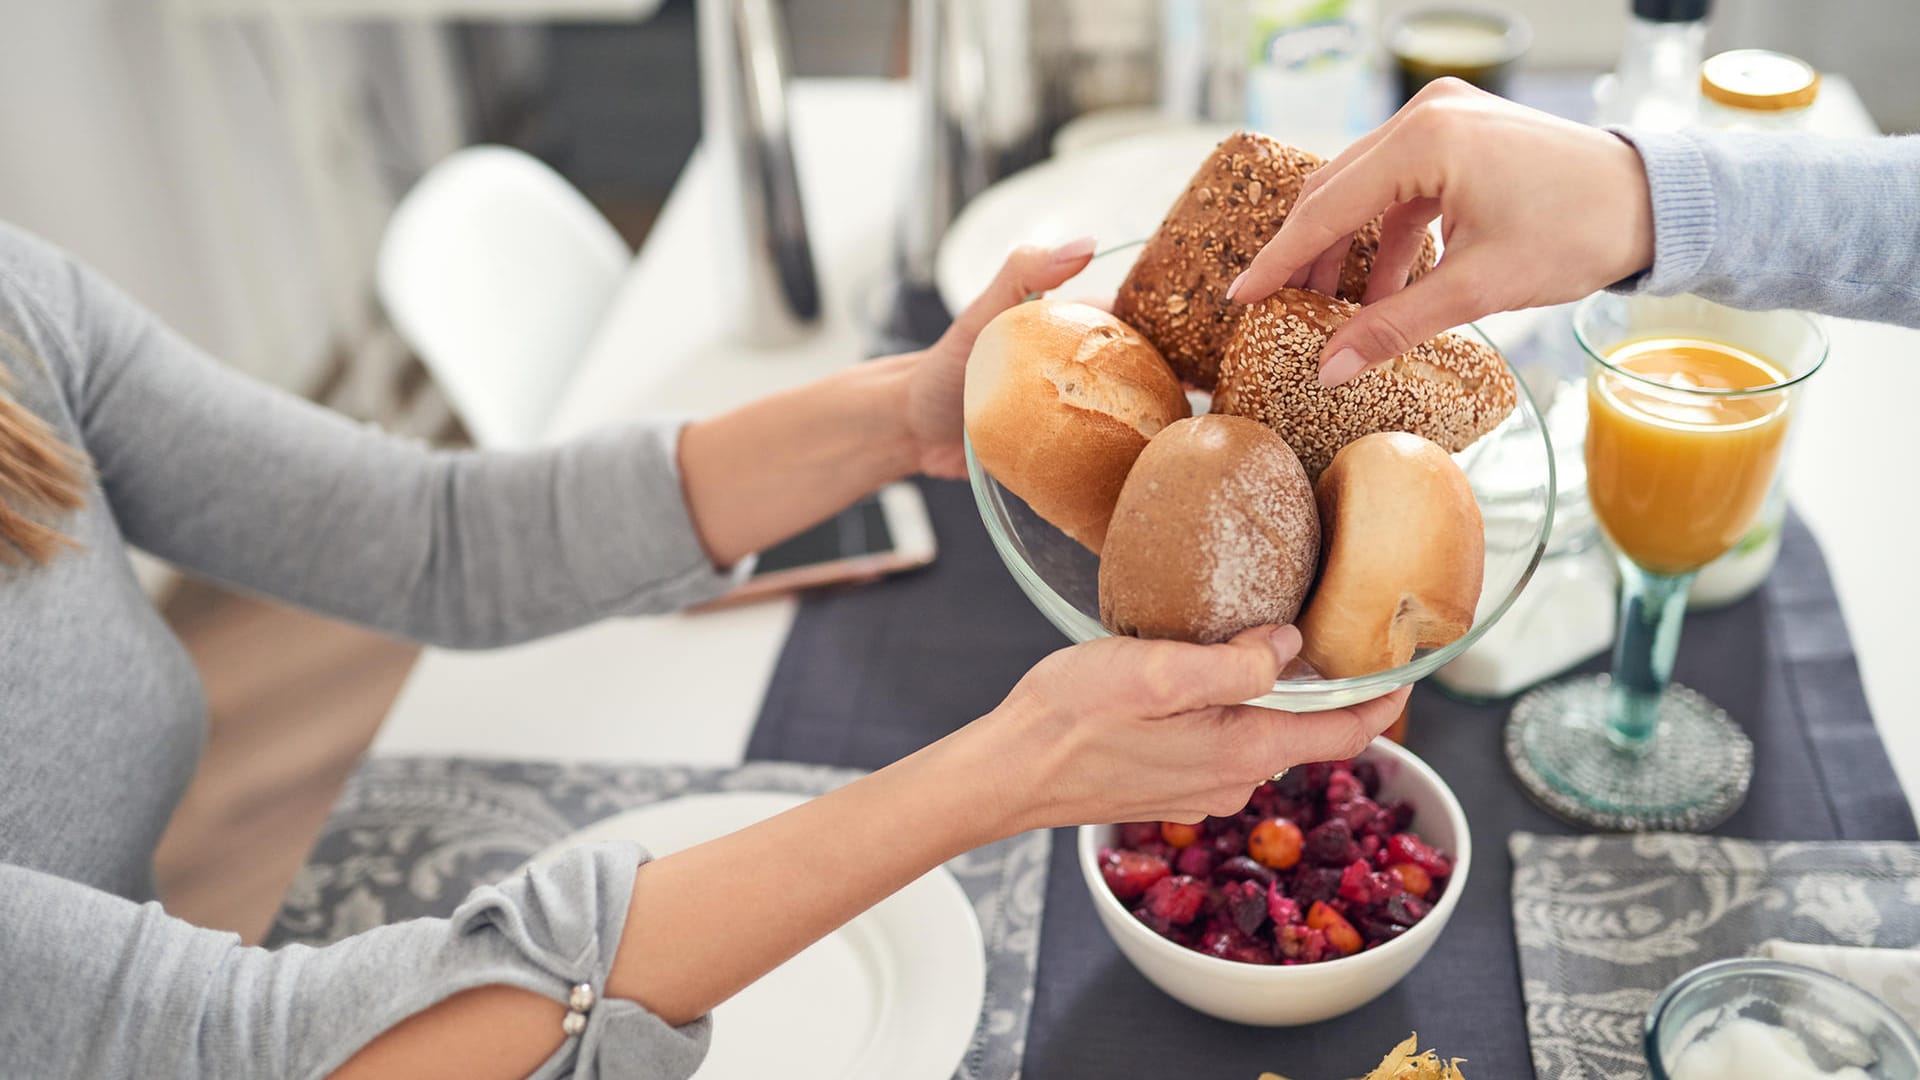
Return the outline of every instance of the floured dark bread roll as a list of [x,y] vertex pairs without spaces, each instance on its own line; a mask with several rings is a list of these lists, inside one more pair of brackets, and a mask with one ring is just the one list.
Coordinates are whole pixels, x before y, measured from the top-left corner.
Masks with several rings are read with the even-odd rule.
[[1312,583],[1319,551],[1320,529],[1311,486],[1297,459],[1282,439],[1260,424],[1233,416],[1205,415],[1174,423],[1158,434],[1138,457],[1115,506],[1100,564],[1099,597],[1103,625],[1118,634],[1206,643],[1221,642],[1252,625],[1292,623]]

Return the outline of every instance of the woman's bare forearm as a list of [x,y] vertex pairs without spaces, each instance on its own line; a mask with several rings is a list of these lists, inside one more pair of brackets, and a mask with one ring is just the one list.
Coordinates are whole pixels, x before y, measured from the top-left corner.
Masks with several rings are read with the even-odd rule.
[[[687,1023],[917,877],[974,847],[1017,832],[1025,823],[1003,812],[1001,769],[977,739],[958,732],[904,760],[762,823],[644,865],[636,875],[626,925],[604,987],[604,997],[633,1000],[675,1026]],[[333,1080],[362,1080],[391,1076],[508,1080],[529,1075],[561,1045],[564,1006],[530,992],[508,986],[487,986],[452,997],[387,1030],[333,1074]]]
[[916,468],[915,448],[903,422],[907,385],[915,357],[904,356],[866,363],[686,427],[680,439],[679,462],[686,500],[702,542],[715,565],[726,566],[824,520],[888,482],[910,475]]
[[609,994],[633,1000],[676,1026],[698,1017],[808,945],[940,864],[973,848],[1019,831],[995,793],[996,764],[978,753],[965,734],[957,734],[887,768],[762,823],[643,866],[635,879],[630,917],[607,984]]

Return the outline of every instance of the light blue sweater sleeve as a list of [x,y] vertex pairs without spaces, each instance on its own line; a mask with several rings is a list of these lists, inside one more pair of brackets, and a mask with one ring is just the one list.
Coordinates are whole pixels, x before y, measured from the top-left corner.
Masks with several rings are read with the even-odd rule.
[[533,1074],[534,1079],[686,1078],[701,1063],[711,1031],[707,1017],[676,1029],[631,1001],[603,998],[605,980],[625,922],[634,872],[646,855],[634,844],[611,844],[577,851],[473,893],[449,919],[421,919],[372,929],[323,948],[290,946],[274,951],[242,946],[235,935],[193,927],[165,914],[157,903],[138,904],[58,877],[0,864],[0,1075],[98,1080],[239,1078],[321,1080],[380,1032],[460,991],[490,984],[516,987],[565,1003],[573,986],[586,982],[596,992],[583,1032],[573,1037],[554,1030],[555,1053]]
[[1654,215],[1655,257],[1651,270],[1623,284],[1624,289],[1666,295],[1690,292],[1732,306],[1753,309],[1790,308],[1920,327],[1920,136],[1843,140],[1808,135],[1614,129],[1638,151],[1646,168]]

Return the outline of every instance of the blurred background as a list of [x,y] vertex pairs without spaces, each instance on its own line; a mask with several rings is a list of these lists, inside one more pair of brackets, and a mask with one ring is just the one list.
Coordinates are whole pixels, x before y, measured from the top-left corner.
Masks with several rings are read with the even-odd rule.
[[[793,78],[907,79],[929,63],[943,72],[917,118],[962,100],[969,115],[912,135],[924,145],[902,204],[870,207],[896,226],[903,309],[933,291],[926,263],[940,229],[966,199],[997,177],[1041,156],[1068,121],[1099,110],[1119,126],[1142,124],[1141,110],[1221,123],[1242,122],[1263,103],[1232,59],[1253,52],[1243,41],[1209,44],[1251,9],[1294,19],[1310,8],[1351,11],[1365,37],[1360,66],[1384,77],[1392,20],[1421,5],[1408,0],[700,0],[553,0],[0,0],[0,217],[40,234],[88,261],[213,355],[243,372],[377,425],[451,446],[473,439],[471,424],[380,301],[378,254],[396,205],[432,166],[465,145],[495,142],[524,150],[582,193],[629,251],[640,248],[707,124],[731,137],[767,118],[753,91],[703,118],[702,65],[726,67],[736,93],[784,37],[784,69]],[[209,755],[162,851],[162,887],[173,910],[198,922],[259,934],[350,767],[398,692],[416,655],[412,647],[194,583],[148,565],[150,588],[203,667],[215,720]],[[1920,81],[1913,76],[1920,6],[1911,0],[1716,0],[1695,49],[1779,48],[1844,81],[1880,131],[1920,129]],[[1530,29],[1507,79],[1577,115],[1590,108],[1595,77],[1621,68],[1635,18],[1630,0],[1502,0],[1497,11]],[[1394,106],[1394,82],[1381,76],[1348,108],[1350,129]],[[876,313],[874,341],[922,332],[941,317]],[[783,226],[777,198],[759,228],[777,234]],[[769,40],[751,23],[771,13],[777,33]]]

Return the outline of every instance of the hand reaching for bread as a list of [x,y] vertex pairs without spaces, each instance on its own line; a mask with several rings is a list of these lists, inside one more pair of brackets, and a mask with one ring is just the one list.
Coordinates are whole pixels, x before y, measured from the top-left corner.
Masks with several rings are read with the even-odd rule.
[[[1228,136],[1208,157],[1139,254],[1109,313],[1081,304],[1042,299],[1002,311],[978,332],[963,394],[965,427],[981,466],[1039,516],[1098,555],[1098,617],[1112,634],[1204,644],[1234,640],[1251,626],[1299,621],[1307,666],[1286,677],[1352,678],[1401,667],[1418,651],[1454,643],[1472,628],[1482,586],[1486,533],[1471,486],[1453,457],[1502,424],[1518,405],[1518,384],[1498,352],[1473,336],[1442,333],[1405,343],[1374,370],[1339,387],[1327,385],[1319,366],[1324,347],[1367,318],[1367,309],[1337,296],[1435,274],[1431,248],[1388,212],[1366,220],[1299,270],[1300,283],[1250,304],[1229,303],[1228,291],[1263,238],[1288,227],[1331,164],[1261,134]],[[1210,414],[1189,419],[1181,382],[1212,392]]]
[[903,406],[907,431],[913,442],[920,471],[930,476],[949,479],[965,477],[962,406],[968,359],[979,333],[1000,313],[1019,304],[1033,294],[1053,289],[1084,269],[1094,254],[1095,240],[1086,237],[1054,248],[1022,247],[1011,253],[990,285],[965,310],[958,314],[941,338],[917,356]]
[[[1498,311],[1573,300],[1650,267],[1655,252],[1650,197],[1641,157],[1614,134],[1513,104],[1452,78],[1432,82],[1391,118],[1306,179],[1293,209],[1229,291],[1234,303],[1253,304],[1288,286],[1322,288],[1353,240],[1378,223],[1377,253],[1359,311],[1328,338],[1318,359],[1324,385],[1338,385],[1446,330]],[[1445,251],[1433,270],[1407,283],[1437,217]]]

